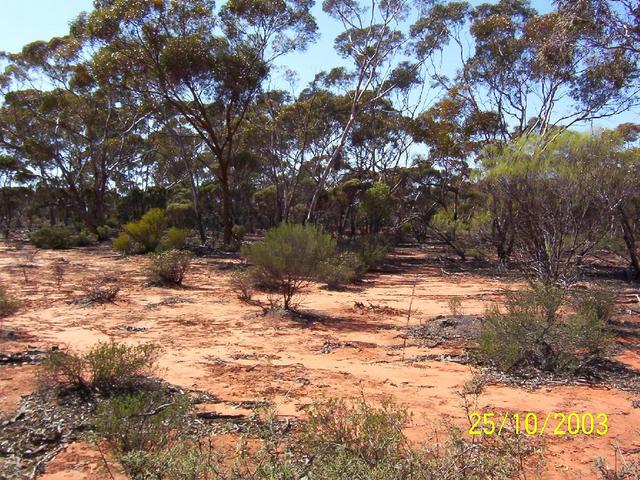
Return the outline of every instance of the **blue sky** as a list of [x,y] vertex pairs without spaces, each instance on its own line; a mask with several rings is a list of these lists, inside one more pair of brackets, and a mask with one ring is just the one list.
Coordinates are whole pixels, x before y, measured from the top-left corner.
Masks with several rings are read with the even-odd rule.
[[[0,17],[0,50],[12,52],[18,51],[27,43],[38,40],[44,40],[67,33],[69,24],[80,12],[90,10],[92,6],[92,0],[2,0],[2,13]],[[308,51],[287,56],[283,61],[288,68],[296,72],[299,79],[296,90],[302,88],[320,71],[339,65],[340,59],[333,50],[333,41],[341,26],[322,12],[321,7],[322,0],[317,0],[314,12],[319,25],[320,39]],[[599,126],[612,126],[624,121],[638,121],[638,114],[628,113],[618,117],[600,121]],[[541,12],[549,10],[551,0],[533,0],[532,5]],[[272,83],[282,88],[287,88],[282,81],[282,74],[276,72]],[[473,5],[485,0],[472,0]]]

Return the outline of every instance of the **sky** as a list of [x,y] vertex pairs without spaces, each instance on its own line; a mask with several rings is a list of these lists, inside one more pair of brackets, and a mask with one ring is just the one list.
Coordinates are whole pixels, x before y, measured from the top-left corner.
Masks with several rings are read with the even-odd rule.
[[[69,23],[81,12],[92,10],[92,0],[2,0],[2,12],[0,16],[0,51],[17,52],[26,44],[38,40],[47,40],[55,36],[61,36],[68,32]],[[340,65],[341,60],[333,50],[333,40],[340,31],[340,25],[322,12],[320,0],[316,0],[314,11],[320,34],[320,39],[305,52],[291,54],[281,60],[289,69],[295,71],[299,81],[292,86],[297,92],[314,78],[316,73]],[[597,126],[610,127],[625,121],[638,121],[638,114],[636,112],[601,121]],[[288,88],[288,84],[284,80],[284,67],[274,73],[272,82],[279,88]],[[541,12],[549,11],[550,7],[550,0],[532,0],[532,6]],[[485,0],[471,0],[472,5]]]

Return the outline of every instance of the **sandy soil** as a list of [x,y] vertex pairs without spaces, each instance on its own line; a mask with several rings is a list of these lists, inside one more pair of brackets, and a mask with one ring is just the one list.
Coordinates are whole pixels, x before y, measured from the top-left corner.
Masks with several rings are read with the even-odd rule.
[[[344,291],[330,291],[317,287],[310,288],[300,308],[316,316],[313,322],[302,322],[276,316],[263,316],[260,308],[241,303],[229,286],[231,259],[196,259],[182,290],[145,286],[145,258],[123,258],[104,248],[30,254],[30,246],[21,251],[0,246],[0,282],[25,303],[19,313],[3,321],[0,349],[3,353],[26,350],[27,346],[87,349],[98,341],[111,338],[132,343],[154,341],[164,346],[160,373],[168,382],[209,392],[221,401],[205,407],[220,413],[238,412],[240,402],[265,400],[274,403],[282,416],[301,416],[300,407],[322,396],[361,396],[376,401],[389,397],[413,411],[415,419],[408,433],[414,439],[433,438],[446,421],[469,426],[459,393],[464,383],[473,377],[474,369],[454,362],[414,361],[418,355],[459,353],[455,347],[428,348],[402,336],[401,327],[421,324],[449,311],[448,300],[455,295],[461,299],[464,314],[481,314],[490,303],[499,299],[504,288],[518,288],[513,281],[483,273],[453,272],[425,258],[434,254],[414,249],[399,249],[388,272],[369,275],[362,284]],[[546,449],[544,478],[570,479],[595,478],[593,458],[600,455],[613,464],[615,446],[639,450],[640,409],[632,407],[633,393],[611,389],[584,386],[548,387],[532,390],[503,386],[488,386],[479,398],[478,412],[535,412],[543,416],[548,412],[603,412],[609,416],[609,433],[605,436],[545,436]],[[93,446],[72,445],[50,464],[44,477],[49,480],[109,478]],[[37,388],[37,366],[0,367],[0,410],[4,416],[14,411],[19,397]],[[82,287],[107,275],[117,279],[122,289],[116,304],[87,308],[66,303],[82,294]],[[640,368],[640,356],[636,339],[628,340],[629,348],[622,351],[619,358],[633,368]],[[640,323],[625,306],[635,298],[626,285],[616,319]],[[64,262],[64,277],[57,283],[53,267],[56,262]],[[355,301],[387,308],[362,310],[354,307]],[[179,297],[189,303],[156,305],[172,297]],[[411,318],[406,318],[414,287]]]

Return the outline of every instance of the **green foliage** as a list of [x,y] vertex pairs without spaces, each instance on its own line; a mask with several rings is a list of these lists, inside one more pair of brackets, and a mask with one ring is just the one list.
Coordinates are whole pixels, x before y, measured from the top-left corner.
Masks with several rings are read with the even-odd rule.
[[190,252],[186,252],[177,250],[166,251],[150,255],[151,262],[148,271],[149,280],[156,283],[165,284],[181,285],[185,275],[189,269],[192,256]]
[[117,233],[116,229],[112,228],[113,227],[106,225],[102,225],[104,226],[98,226],[96,229],[97,234],[99,242],[100,241],[104,241],[109,240],[113,238],[117,235]]
[[112,244],[113,249],[117,251],[126,255],[135,253],[135,252],[141,250],[127,233],[121,232],[117,237],[113,239]]
[[377,269],[383,264],[388,252],[388,244],[382,237],[374,235],[362,237],[355,242],[353,249],[358,256],[362,264],[369,270]]
[[45,226],[32,233],[30,239],[31,243],[38,248],[58,250],[81,246],[86,246],[94,244],[97,240],[95,236],[84,230],[78,232],[71,227],[61,226]]
[[243,248],[242,254],[257,267],[255,271],[258,278],[266,280],[270,285],[274,285],[282,295],[285,309],[290,309],[292,298],[301,291],[306,284],[317,276],[321,263],[330,258],[335,253],[336,243],[329,235],[322,232],[312,224],[305,225],[282,223],[281,225],[268,231],[263,240]]
[[[142,391],[142,392],[114,397],[100,404],[97,414],[96,427],[98,432],[109,441],[120,455],[135,452],[154,452],[166,448],[170,442],[180,434],[180,429],[184,427],[184,417],[190,407],[188,399],[182,395],[170,396],[161,391]],[[136,470],[142,469],[139,465]]]
[[536,285],[531,290],[508,293],[503,312],[496,306],[488,311],[479,340],[479,349],[481,356],[503,370],[512,371],[522,368],[531,367],[556,373],[571,374],[589,366],[590,362],[605,357],[611,339],[607,326],[612,310],[612,295],[605,291],[566,292],[554,287]]
[[373,234],[378,233],[388,220],[392,212],[392,208],[395,201],[391,193],[390,187],[386,184],[382,182],[376,182],[368,189],[363,193],[360,207],[361,211],[367,219],[369,229],[369,233]]
[[187,230],[174,227],[170,227],[164,234],[157,248],[160,251],[176,249],[179,250],[184,248],[188,234]]
[[0,319],[10,316],[18,310],[20,305],[18,301],[14,299],[8,294],[4,288],[0,287]]
[[112,245],[115,250],[125,254],[142,253],[175,249],[180,249],[184,247],[188,233],[186,230],[174,227],[168,228],[169,220],[164,210],[157,208],[153,208],[143,215],[141,219],[135,222],[126,223],[123,227],[123,231],[118,237],[113,240]]
[[156,250],[160,243],[163,233],[168,226],[168,220],[165,213],[162,209],[155,208],[150,210],[137,222],[129,222],[123,226],[124,231],[133,241],[141,246],[143,250],[141,253],[151,252]]
[[326,261],[322,262],[319,266],[318,275],[318,279],[326,283],[331,288],[338,288],[347,284],[351,283],[359,277],[366,269],[359,256],[351,251],[346,251],[338,254]]
[[42,376],[45,381],[60,385],[68,385],[85,390],[91,390],[95,389],[104,392],[108,392],[126,388],[136,380],[153,371],[160,349],[156,344],[129,345],[111,341],[98,343],[85,354],[78,354],[59,351],[52,351],[45,360]]

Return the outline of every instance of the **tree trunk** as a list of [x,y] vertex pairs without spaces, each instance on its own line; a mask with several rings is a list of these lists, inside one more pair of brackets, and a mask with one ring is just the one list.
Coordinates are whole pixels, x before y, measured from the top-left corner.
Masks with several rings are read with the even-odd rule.
[[629,256],[630,264],[634,271],[636,279],[640,279],[640,259],[638,255],[635,236],[627,214],[623,207],[621,205],[618,209],[620,221],[623,229],[623,237]]

